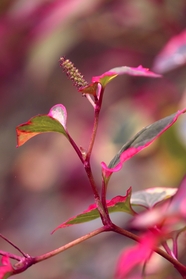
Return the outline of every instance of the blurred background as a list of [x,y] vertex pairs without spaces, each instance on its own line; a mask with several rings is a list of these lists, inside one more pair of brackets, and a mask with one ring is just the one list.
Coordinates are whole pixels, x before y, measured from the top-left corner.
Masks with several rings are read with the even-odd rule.
[[[99,220],[57,231],[54,235],[50,234],[53,229],[69,218],[85,210],[94,200],[83,167],[69,144],[61,134],[46,134],[35,137],[20,148],[16,148],[15,127],[38,114],[47,114],[53,105],[60,103],[67,107],[68,117],[67,129],[78,145],[87,149],[93,121],[93,110],[87,99],[81,96],[59,66],[59,57],[64,56],[70,59],[90,83],[92,76],[97,76],[117,66],[127,66],[136,67],[140,65],[164,76],[160,79],[154,79],[139,77],[121,76],[113,80],[106,88],[100,120],[100,124],[92,158],[92,165],[96,181],[99,187],[101,183],[101,161],[108,163],[124,143],[141,128],[186,106],[186,1],[182,0],[88,0],[34,0],[30,1],[18,0],[0,0],[0,9],[0,160],[0,232],[27,253],[33,256],[45,253],[79,237],[101,225]],[[183,114],[172,128],[151,146],[127,162],[121,171],[113,175],[108,191],[108,199],[118,195],[125,195],[127,189],[132,185],[133,191],[154,187],[177,187],[186,172],[186,118]],[[135,243],[113,233],[107,233],[96,237],[53,258],[32,267],[14,278],[67,279],[104,279],[113,278],[118,257],[123,248]],[[148,278],[180,278],[174,271],[173,267],[168,265],[158,256],[149,272],[157,274]],[[113,221],[124,228],[129,216],[122,214],[113,214]],[[14,253],[18,252],[0,238],[0,249]]]

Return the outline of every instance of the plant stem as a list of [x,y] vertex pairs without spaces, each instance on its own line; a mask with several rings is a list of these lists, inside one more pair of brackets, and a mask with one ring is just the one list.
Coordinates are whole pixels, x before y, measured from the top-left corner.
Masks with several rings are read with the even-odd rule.
[[99,92],[98,91],[99,96],[98,100],[96,100],[94,108],[94,121],[91,137],[87,154],[86,158],[87,162],[89,162],[95,140],[96,135],[98,126],[99,116],[101,108],[102,102],[103,97],[104,89],[100,84],[98,84],[98,88]]
[[91,185],[92,190],[93,190],[95,202],[97,206],[101,218],[104,225],[106,225],[108,224],[110,219],[108,213],[107,214],[108,210],[107,211],[106,206],[103,206],[98,191],[92,172],[90,163],[90,159],[92,152],[96,136],[98,127],[99,117],[100,112],[101,108],[104,90],[104,88],[100,85],[102,84],[98,84],[97,87],[97,100],[95,97],[94,110],[94,122],[92,132],[88,149],[86,157],[84,163],[85,170],[86,172]]
[[34,263],[37,263],[43,261],[52,257],[72,247],[73,247],[78,244],[87,240],[88,239],[93,237],[105,231],[107,231],[107,229],[106,227],[102,227],[100,228],[95,230],[67,244],[54,250],[40,256],[36,256],[34,259]]
[[95,105],[94,100],[92,98],[89,94],[85,94],[86,96],[86,97],[90,103],[93,107],[94,109]]
[[179,234],[176,234],[174,238],[173,236],[172,242],[173,240],[173,252],[176,258],[178,257],[178,238]]
[[111,224],[112,223],[110,218],[108,209],[107,205],[106,196],[106,186],[104,178],[102,176],[102,188],[101,199],[103,208],[105,212],[105,214],[107,217],[106,216],[107,222],[107,224]]
[[2,256],[6,256],[10,258],[15,260],[19,261],[23,258],[20,256],[18,256],[14,254],[0,250],[0,255]]
[[137,242],[140,242],[140,237],[126,230],[119,227],[114,224],[112,224],[112,230],[115,232],[125,236]]
[[91,168],[90,163],[85,161],[84,165],[86,173],[88,177],[94,196],[94,199],[97,206],[97,208],[99,212],[103,225],[109,224],[108,223],[107,219],[107,214],[106,214],[103,206],[101,202],[99,194],[95,183]]
[[91,168],[89,160],[88,163],[85,158],[85,162],[84,164],[85,170],[89,180],[92,190],[94,194],[94,199],[97,206],[97,208],[99,212],[103,225],[108,225],[110,222],[110,218],[107,212],[109,212],[108,211],[107,207],[104,207],[102,203],[99,195],[98,190],[95,183]]
[[168,245],[166,241],[165,240],[162,244],[163,247],[167,253],[171,256],[176,259],[176,257],[173,251],[172,252]]
[[27,257],[27,254],[26,254],[19,248],[4,236],[1,234],[0,233],[0,237],[10,244],[12,246],[17,250],[25,257]]
[[80,150],[74,141],[68,133],[68,138],[72,146],[80,159],[83,164],[84,162],[84,160],[82,154]]

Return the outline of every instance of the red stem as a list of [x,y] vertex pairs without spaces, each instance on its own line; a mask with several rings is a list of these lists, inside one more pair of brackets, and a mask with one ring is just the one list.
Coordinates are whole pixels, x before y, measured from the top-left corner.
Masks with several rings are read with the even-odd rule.
[[101,227],[101,228],[95,230],[69,243],[61,247],[47,253],[40,256],[36,256],[34,259],[34,263],[37,263],[50,258],[72,247],[82,242],[86,241],[86,240],[95,236],[103,232],[108,230],[109,229],[105,227]]
[[17,250],[25,257],[27,257],[27,254],[26,254],[19,248],[4,236],[1,234],[0,233],[0,237],[10,244],[12,246]]
[[2,256],[6,256],[10,258],[15,260],[19,261],[23,258],[20,256],[18,256],[14,254],[0,250],[0,255]]
[[99,117],[102,104],[104,89],[99,83],[97,89],[98,90],[97,94],[98,98],[96,100],[95,98],[94,115],[94,122],[91,137],[87,153],[84,164],[85,170],[89,179],[94,195],[95,201],[96,204],[101,218],[104,225],[106,225],[110,223],[110,220],[106,206],[103,206],[103,205],[100,198],[97,187],[94,180],[92,172],[90,163],[90,159],[92,152],[98,127]]
[[68,133],[68,138],[72,146],[80,159],[83,164],[84,162],[84,160],[82,154],[80,150],[74,141]]
[[106,186],[104,178],[102,178],[102,187],[101,200],[103,207],[106,217],[106,223],[104,224],[112,224],[109,214],[108,207],[107,208],[106,194],[106,190],[107,186]]
[[104,89],[99,83],[98,86],[98,90],[100,90],[99,94],[99,98],[95,101],[94,114],[94,121],[93,128],[90,141],[88,150],[86,158],[87,162],[89,162],[95,140],[96,135],[98,126],[99,116],[102,104],[103,95],[104,91]]

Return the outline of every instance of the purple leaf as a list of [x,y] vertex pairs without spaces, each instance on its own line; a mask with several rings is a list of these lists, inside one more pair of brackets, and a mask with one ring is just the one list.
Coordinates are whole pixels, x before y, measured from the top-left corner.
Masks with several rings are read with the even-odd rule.
[[152,124],[144,128],[139,132],[130,140],[126,143],[123,146],[120,150],[111,161],[108,166],[103,162],[101,163],[104,176],[104,177],[108,177],[114,172],[119,171],[122,167],[123,163],[132,157],[140,151],[149,145],[163,133],[171,126],[172,126],[179,116],[180,115],[186,111],[186,109],[184,109],[180,111],[155,122]]

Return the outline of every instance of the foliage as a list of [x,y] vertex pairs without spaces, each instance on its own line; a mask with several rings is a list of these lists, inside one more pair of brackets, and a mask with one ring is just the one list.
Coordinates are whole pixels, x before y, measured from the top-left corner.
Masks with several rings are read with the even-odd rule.
[[[101,222],[100,218],[77,225],[71,225],[50,235],[52,230],[66,223],[79,221],[77,217],[88,218],[99,214],[82,165],[70,145],[72,137],[84,156],[89,147],[88,139],[91,132],[92,112],[86,99],[76,93],[69,80],[63,75],[56,61],[63,55],[70,58],[91,82],[83,82],[78,89],[83,95],[90,94],[94,103],[97,87],[96,79],[108,69],[122,65],[134,67],[141,65],[148,67],[155,73],[164,74],[164,78],[154,79],[143,76],[117,75],[103,76],[102,84],[105,90],[98,132],[91,157],[91,167],[101,196],[101,171],[103,171],[107,195],[106,203],[113,223],[139,236],[143,240],[144,229],[154,222],[162,223],[162,212],[167,213],[162,228],[165,232],[174,227],[175,233],[171,238],[178,238],[179,261],[185,264],[185,251],[184,212],[175,206],[176,202],[159,207],[166,200],[177,193],[177,185],[184,185],[186,147],[185,143],[186,115],[180,115],[179,120],[148,147],[139,152],[140,147],[133,149],[135,157],[125,160],[131,150],[127,143],[133,144],[134,136],[145,127],[168,116],[186,107],[185,88],[185,21],[186,1],[110,0],[41,0],[33,1],[11,0],[1,0],[0,5],[0,64],[0,90],[1,94],[0,111],[1,116],[0,131],[1,135],[0,182],[1,233],[10,239],[30,255],[40,255],[84,235],[100,226]],[[122,262],[130,246],[134,245],[134,251],[143,247],[134,244],[129,237],[124,237],[112,231],[101,235],[71,249],[66,253],[37,265],[14,277],[48,279],[52,277],[69,279],[80,278],[110,278],[114,274],[116,265],[122,272]],[[56,133],[42,133],[20,148],[15,149],[15,126],[39,113],[49,120],[47,113],[54,104],[64,104],[68,112],[68,120],[65,128],[55,120],[51,119],[61,131]],[[145,277],[177,279],[181,277],[173,266],[156,253],[154,253],[144,268]],[[1,270],[12,270],[13,258],[9,262],[6,251]],[[129,277],[140,278],[141,265],[136,262]],[[7,242],[1,239],[1,255],[5,250],[15,254],[15,247],[8,246]],[[130,204],[134,212],[145,212],[132,222],[133,213],[129,214],[124,211]],[[175,210],[174,221],[171,226],[167,206]],[[109,165],[113,162],[114,156],[116,160],[115,170],[121,168],[118,172],[110,173]],[[170,238],[163,247],[173,249],[174,241]],[[123,211],[110,213],[118,199],[117,207]],[[152,210],[146,215],[146,210],[158,206],[159,210]],[[147,245],[158,246],[155,239],[151,243],[147,241]],[[22,132],[22,140],[26,140],[26,133]],[[127,190],[131,185],[132,191],[129,196]],[[123,148],[123,156],[117,152]],[[131,251],[131,257],[139,255]],[[21,255],[15,259],[21,263]],[[93,74],[96,76],[94,81],[90,79]],[[123,203],[126,196],[129,204]],[[147,239],[150,234],[144,234]]]
[[[110,185],[110,178],[113,173],[121,169],[126,160],[130,159],[141,150],[147,147],[162,134],[173,125],[181,114],[185,113],[186,109],[181,110],[157,121],[139,131],[133,138],[126,142],[107,166],[103,161],[101,164],[102,180],[101,192],[95,180],[95,176],[92,171],[91,158],[99,121],[99,116],[106,87],[108,83],[119,75],[127,74],[129,75],[159,78],[160,76],[140,66],[135,68],[125,66],[112,69],[101,75],[102,76],[93,77],[91,85],[87,83],[84,78],[74,66],[71,61],[61,58],[60,65],[77,88],[87,99],[94,109],[94,120],[88,149],[83,148],[78,146],[67,129],[67,112],[65,106],[60,104],[53,106],[47,115],[40,115],[33,117],[25,123],[21,124],[16,128],[17,136],[17,147],[22,145],[35,136],[47,132],[56,132],[62,134],[69,142],[71,146],[77,154],[85,170],[91,188],[95,203],[91,205],[81,213],[67,220],[57,227],[53,232],[58,229],[87,222],[101,217],[102,226],[93,231],[88,233],[81,237],[43,255],[33,257],[23,252],[16,246],[3,236],[0,236],[22,253],[22,257],[14,254],[2,251],[0,252],[2,256],[1,278],[7,278],[13,275],[21,273],[34,264],[38,263],[54,256],[96,235],[107,231],[111,231],[132,239],[138,242],[133,248],[124,249],[119,259],[116,269],[115,278],[124,278],[133,273],[133,268],[140,264],[143,265],[142,273],[144,277],[146,273],[146,265],[156,252],[173,264],[176,270],[180,273],[183,278],[186,278],[186,267],[179,261],[178,252],[178,240],[180,235],[185,231],[186,227],[185,220],[186,216],[185,203],[186,178],[184,178],[178,190],[160,188],[148,189],[134,193],[131,187],[128,189],[125,196],[115,196],[109,202],[107,199],[108,185]],[[110,214],[114,212],[123,212],[131,215],[130,223],[126,220],[125,229],[116,225],[111,219]],[[131,228],[141,231],[140,236],[130,231]],[[11,265],[9,259],[17,260],[16,264]],[[171,248],[168,242],[171,238],[174,246]]]

